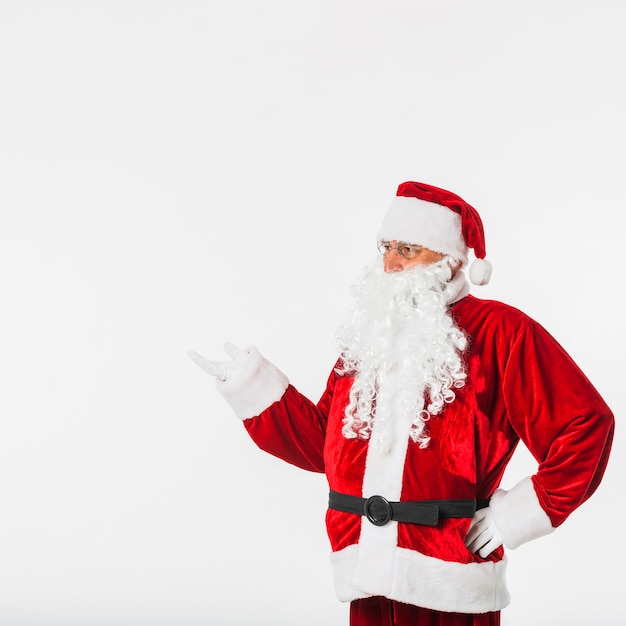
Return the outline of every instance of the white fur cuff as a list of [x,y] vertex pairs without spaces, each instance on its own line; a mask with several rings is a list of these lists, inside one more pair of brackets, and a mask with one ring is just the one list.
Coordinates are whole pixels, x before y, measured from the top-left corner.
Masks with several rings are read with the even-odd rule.
[[548,516],[539,503],[531,477],[526,477],[509,491],[498,489],[493,495],[490,502],[490,507],[496,525],[501,534],[506,547],[513,549],[529,541],[551,533],[554,529]]
[[246,349],[247,357],[243,362],[243,367],[237,368],[232,377],[224,381],[216,379],[216,387],[230,405],[238,418],[243,420],[257,416],[264,410],[280,399],[287,389],[289,382],[285,374],[263,357],[257,349],[252,347]]

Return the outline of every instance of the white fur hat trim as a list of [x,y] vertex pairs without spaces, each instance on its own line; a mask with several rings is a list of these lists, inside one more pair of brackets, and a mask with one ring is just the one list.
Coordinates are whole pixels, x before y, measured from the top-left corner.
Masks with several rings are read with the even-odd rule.
[[395,240],[422,246],[429,249],[449,256],[464,263],[468,263],[468,248],[463,237],[461,225],[461,216],[450,208],[413,197],[395,196],[383,220],[382,226],[378,234],[378,241],[384,240],[388,241]]

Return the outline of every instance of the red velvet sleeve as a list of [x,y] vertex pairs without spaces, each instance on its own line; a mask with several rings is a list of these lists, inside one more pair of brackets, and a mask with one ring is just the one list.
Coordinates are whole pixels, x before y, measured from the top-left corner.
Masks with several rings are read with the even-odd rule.
[[334,390],[336,375],[334,369],[329,377],[326,389],[317,405],[307,398],[290,384],[281,399],[273,404],[256,417],[244,420],[244,426],[251,437],[261,449],[287,462],[309,471],[324,473],[324,445],[327,421]]
[[590,382],[560,345],[538,324],[530,319],[514,340],[505,370],[503,390],[509,420],[519,436],[539,463],[538,472],[531,478],[539,501],[555,528],[563,523],[569,514],[591,496],[598,486],[606,467],[613,437],[614,423],[613,414]]

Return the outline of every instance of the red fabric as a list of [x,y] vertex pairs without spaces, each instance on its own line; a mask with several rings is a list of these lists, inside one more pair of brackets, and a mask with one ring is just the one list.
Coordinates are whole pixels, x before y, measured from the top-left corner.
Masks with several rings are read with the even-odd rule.
[[[428,422],[432,442],[426,450],[410,443],[404,469],[401,500],[489,498],[497,487],[520,438],[538,461],[538,472],[532,477],[538,500],[555,528],[596,490],[607,464],[614,426],[612,413],[584,374],[560,346],[541,326],[513,307],[468,296],[451,307],[452,314],[471,342],[465,356],[468,375],[467,383],[440,416]],[[324,394],[316,406],[291,386],[281,400],[254,418],[243,421],[249,433],[261,448],[304,469],[326,473],[330,488],[342,493],[361,496],[368,441],[346,438],[340,433],[352,379],[332,372]],[[444,520],[436,528],[398,523],[398,545],[438,559],[460,563],[485,562],[466,548],[464,542],[470,519]],[[333,552],[359,542],[361,517],[330,510],[327,514],[327,528]],[[493,561],[501,560],[503,553],[501,547],[487,558]]]
[[500,612],[493,612],[475,615],[471,614],[440,612],[422,608],[411,605],[389,600],[383,597],[371,597],[352,602],[350,606],[350,626],[500,626]]
[[462,233],[466,244],[469,248],[473,248],[476,258],[485,259],[486,253],[483,223],[477,211],[460,197],[449,191],[423,183],[409,181],[399,185],[396,195],[404,197],[413,197],[447,207],[461,215]]

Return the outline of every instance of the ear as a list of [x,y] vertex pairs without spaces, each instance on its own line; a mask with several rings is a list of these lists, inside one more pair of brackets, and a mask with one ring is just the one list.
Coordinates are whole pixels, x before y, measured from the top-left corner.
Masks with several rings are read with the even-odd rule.
[[447,257],[448,261],[448,264],[451,270],[451,277],[455,277],[454,276],[459,269],[463,266],[463,261],[455,259],[451,257]]

